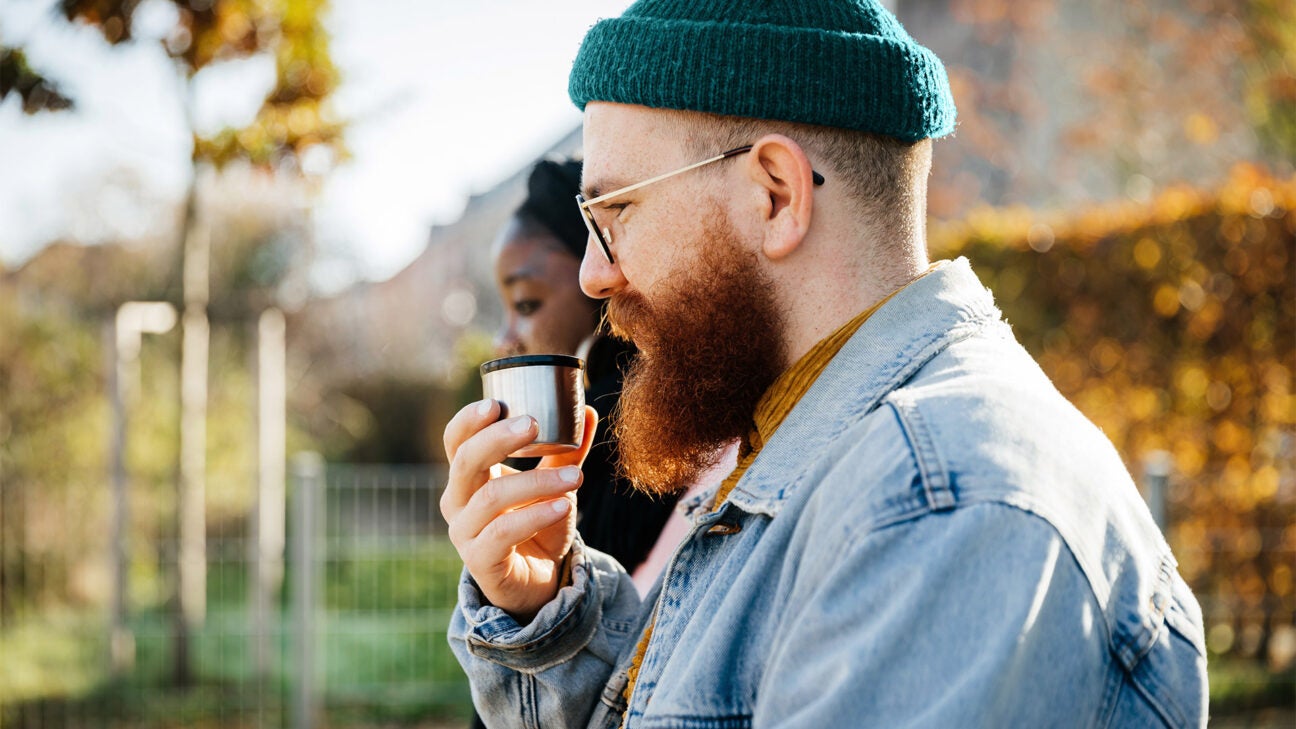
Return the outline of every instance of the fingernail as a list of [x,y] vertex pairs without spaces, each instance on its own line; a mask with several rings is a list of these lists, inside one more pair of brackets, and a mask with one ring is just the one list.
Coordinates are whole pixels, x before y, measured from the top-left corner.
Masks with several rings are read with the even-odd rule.
[[559,478],[564,482],[570,484],[576,483],[579,477],[581,472],[579,468],[574,466],[569,466],[558,469]]
[[560,513],[565,513],[569,510],[570,502],[566,499],[561,499],[550,503],[555,512]]
[[513,421],[509,426],[510,430],[515,433],[520,434],[527,432],[531,429],[532,420],[530,416],[521,416]]
[[493,404],[493,400],[487,399],[477,403],[476,412],[479,416],[483,417],[489,413]]

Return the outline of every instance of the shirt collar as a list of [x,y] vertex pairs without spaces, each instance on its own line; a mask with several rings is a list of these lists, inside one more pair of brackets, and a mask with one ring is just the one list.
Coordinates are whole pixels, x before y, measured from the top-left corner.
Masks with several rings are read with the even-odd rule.
[[763,444],[771,438],[788,415],[843,346],[868,318],[900,290],[898,289],[853,318],[834,332],[818,342],[791,367],[778,377],[762,396],[755,407],[752,425],[739,450],[736,467],[721,483],[711,504],[721,505],[761,451]]
[[[773,400],[784,401],[783,397],[762,398],[756,414],[756,433],[762,440],[760,454],[729,493],[727,501],[749,512],[776,515],[787,496],[796,489],[814,464],[813,455],[872,410],[886,396],[964,332],[968,324],[980,325],[1000,317],[989,291],[980,283],[966,258],[937,263],[930,272],[892,295],[873,311],[861,313],[855,330],[846,331],[840,343],[829,341],[850,328],[850,323],[817,345],[779,380],[790,375],[798,380],[809,378],[800,394],[786,403],[786,412]],[[821,346],[831,352],[821,364],[810,355]],[[799,375],[792,372],[809,359],[813,359]]]
[[[818,342],[790,368],[777,378],[764,394],[756,406],[753,416],[754,433],[761,445],[770,439],[798,402],[841,349],[867,319],[904,287],[893,292],[854,317],[831,334]],[[760,445],[754,445],[754,450],[760,450]]]

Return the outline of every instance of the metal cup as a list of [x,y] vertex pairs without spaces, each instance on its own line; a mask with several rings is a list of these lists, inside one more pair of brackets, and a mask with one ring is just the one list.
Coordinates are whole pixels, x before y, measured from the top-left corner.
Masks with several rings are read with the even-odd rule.
[[552,354],[538,354],[507,357],[486,362],[480,366],[484,396],[501,403],[501,419],[526,414],[535,419],[538,425],[538,435],[535,441],[509,455],[515,457],[531,457],[556,454],[575,450],[580,446],[584,428],[584,391],[581,374],[585,363],[576,357]]

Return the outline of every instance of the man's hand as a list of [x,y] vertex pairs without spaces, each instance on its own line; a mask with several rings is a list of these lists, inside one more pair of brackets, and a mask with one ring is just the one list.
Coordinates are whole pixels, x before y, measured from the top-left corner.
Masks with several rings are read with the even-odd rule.
[[[508,455],[536,439],[538,430],[534,419],[526,415],[499,421],[499,404],[491,399],[465,406],[448,424],[444,433],[444,443],[449,463],[449,481],[439,504],[448,525],[450,539],[487,600],[525,624],[558,592],[563,563],[576,534],[576,491],[582,480],[580,467],[591,446],[597,421],[597,411],[586,405],[583,437],[579,450],[543,458],[534,470],[521,472],[499,465]],[[492,478],[492,466],[499,475]]]

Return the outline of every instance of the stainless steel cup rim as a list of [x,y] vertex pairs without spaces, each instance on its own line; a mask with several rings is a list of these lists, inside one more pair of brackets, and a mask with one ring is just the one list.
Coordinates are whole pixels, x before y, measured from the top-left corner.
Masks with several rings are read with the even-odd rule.
[[546,366],[569,367],[583,370],[585,364],[583,360],[573,356],[557,354],[534,354],[532,355],[517,355],[488,361],[480,365],[479,370],[483,376],[491,372],[514,367],[531,366]]

